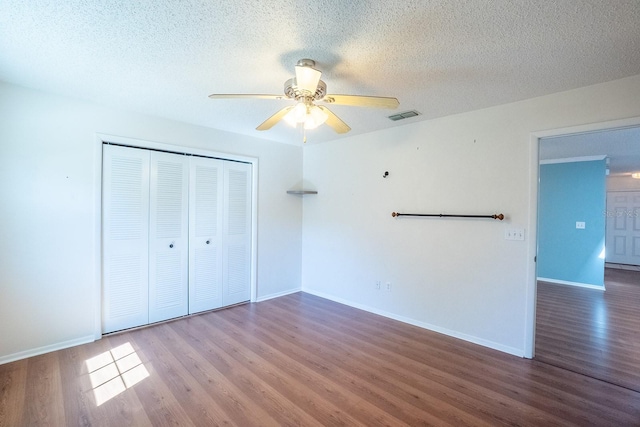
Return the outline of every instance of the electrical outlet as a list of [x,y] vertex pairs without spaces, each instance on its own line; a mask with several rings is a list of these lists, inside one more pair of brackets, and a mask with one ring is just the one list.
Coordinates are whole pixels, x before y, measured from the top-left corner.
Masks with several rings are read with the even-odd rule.
[[387,291],[391,291],[391,282],[386,282],[386,289]]
[[380,290],[381,288],[381,283],[380,281],[376,281],[375,285],[376,289],[376,290]]
[[576,221],[576,229],[585,229],[586,227],[586,223],[582,221],[578,221],[577,223]]

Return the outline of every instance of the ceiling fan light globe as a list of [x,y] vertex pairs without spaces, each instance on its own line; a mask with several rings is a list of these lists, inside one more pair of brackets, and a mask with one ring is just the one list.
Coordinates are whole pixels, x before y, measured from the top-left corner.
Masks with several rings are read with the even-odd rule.
[[290,126],[296,127],[298,123],[304,123],[307,115],[307,106],[302,102],[300,102],[295,105],[295,107],[288,112],[283,118]]
[[318,107],[314,106],[309,109],[309,113],[306,117],[304,123],[304,129],[314,129],[325,122],[329,116],[325,112]]
[[293,127],[295,127],[297,126],[297,122],[293,118],[291,114],[291,112],[288,112],[283,118],[284,121],[288,124]]
[[305,119],[307,114],[307,106],[302,102],[298,102],[292,111],[295,121],[298,123],[304,122]]
[[304,125],[304,129],[309,130],[316,129],[320,124],[315,122],[311,119],[309,119],[305,121]]
[[296,79],[295,77],[296,85],[299,90],[307,92],[311,94],[315,93],[322,73],[318,70],[315,69],[308,66],[300,66],[296,65],[295,67]]

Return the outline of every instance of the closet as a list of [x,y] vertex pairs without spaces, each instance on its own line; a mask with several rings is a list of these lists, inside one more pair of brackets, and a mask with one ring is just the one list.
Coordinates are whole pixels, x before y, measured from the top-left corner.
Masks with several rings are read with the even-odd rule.
[[250,300],[251,244],[251,164],[205,157],[105,144],[103,148],[103,257],[102,332],[106,333],[230,305]]

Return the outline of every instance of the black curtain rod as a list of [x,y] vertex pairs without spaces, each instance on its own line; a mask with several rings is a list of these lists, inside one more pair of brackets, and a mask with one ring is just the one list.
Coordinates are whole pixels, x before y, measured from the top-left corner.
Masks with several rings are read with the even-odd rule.
[[443,217],[466,218],[488,218],[501,220],[505,219],[503,214],[485,215],[476,215],[454,214],[419,214],[401,213],[393,212],[392,217],[406,216],[423,217]]

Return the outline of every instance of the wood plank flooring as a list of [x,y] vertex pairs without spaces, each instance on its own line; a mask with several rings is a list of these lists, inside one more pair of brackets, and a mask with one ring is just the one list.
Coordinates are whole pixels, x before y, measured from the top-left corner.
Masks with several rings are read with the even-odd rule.
[[[302,293],[258,303],[244,305],[106,337],[100,341],[0,366],[0,426],[109,426],[144,425],[333,426],[471,425],[476,426],[516,425],[529,426],[640,425],[640,393],[545,364],[519,358]],[[112,357],[118,369],[110,375]],[[106,397],[93,390],[108,390]]]
[[539,282],[537,292],[536,339],[535,360],[547,363],[617,384],[640,392],[640,271],[605,269],[605,291]]

